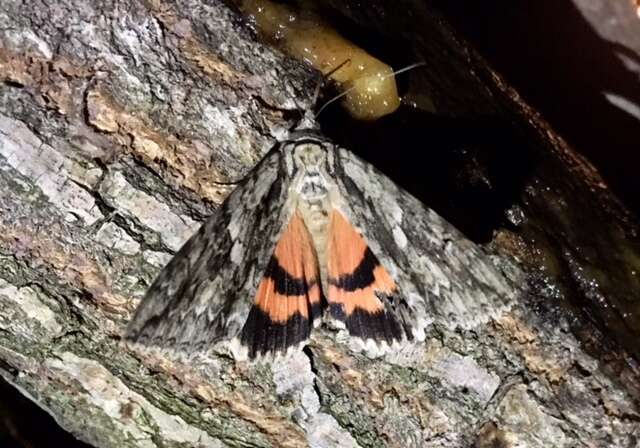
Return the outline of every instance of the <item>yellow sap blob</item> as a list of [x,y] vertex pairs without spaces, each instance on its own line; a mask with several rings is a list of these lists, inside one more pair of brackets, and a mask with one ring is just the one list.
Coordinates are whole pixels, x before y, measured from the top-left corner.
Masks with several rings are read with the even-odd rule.
[[[354,118],[362,120],[373,120],[395,111],[401,105],[391,67],[378,60],[344,38],[317,18],[304,13],[304,16],[298,15],[285,6],[266,0],[242,0],[240,5],[243,12],[254,20],[257,28],[264,36],[292,56],[304,60],[339,84],[343,91],[354,88],[344,96],[343,105]],[[333,73],[330,72],[345,62],[348,62]]]

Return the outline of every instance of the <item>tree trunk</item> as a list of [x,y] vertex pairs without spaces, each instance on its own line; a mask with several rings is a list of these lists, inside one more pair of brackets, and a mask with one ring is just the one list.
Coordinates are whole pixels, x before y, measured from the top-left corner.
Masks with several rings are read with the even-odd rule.
[[[0,3],[0,200],[0,374],[78,438],[97,447],[207,446],[361,447],[540,446],[638,446],[638,413],[632,389],[639,375],[627,368],[619,379],[587,352],[571,331],[569,318],[560,310],[541,306],[537,291],[516,295],[502,315],[468,331],[432,325],[425,344],[376,361],[350,352],[325,329],[315,331],[309,348],[281,364],[243,364],[221,357],[185,361],[156,351],[136,352],[120,343],[121,333],[140,298],[163,265],[275,142],[275,136],[290,128],[311,97],[315,78],[304,66],[257,42],[249,30],[222,1],[39,1],[27,3],[11,0]],[[510,260],[498,260],[515,292],[523,273]],[[466,97],[469,107],[478,97]]]

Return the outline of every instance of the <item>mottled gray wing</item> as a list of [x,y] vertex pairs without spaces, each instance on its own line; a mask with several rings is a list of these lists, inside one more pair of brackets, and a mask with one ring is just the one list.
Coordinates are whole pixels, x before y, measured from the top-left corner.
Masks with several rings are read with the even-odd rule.
[[253,302],[257,286],[269,260],[277,239],[290,212],[286,210],[287,176],[280,176],[281,152],[276,148],[269,153],[246,179],[234,190],[222,205],[185,244],[157,277],[138,307],[126,331],[126,339],[148,345],[176,348],[189,352],[200,350],[222,340],[230,340],[241,331]]
[[446,325],[469,328],[484,322],[501,311],[510,300],[517,289],[501,269],[494,264],[493,258],[465,237],[450,224],[411,195],[397,186],[381,172],[343,148],[336,148],[336,181],[345,204],[342,211],[366,239],[371,249],[396,282],[403,299],[400,303],[391,304],[392,309],[403,323],[413,328],[413,335],[418,339],[424,339],[424,329],[430,322],[437,321]]

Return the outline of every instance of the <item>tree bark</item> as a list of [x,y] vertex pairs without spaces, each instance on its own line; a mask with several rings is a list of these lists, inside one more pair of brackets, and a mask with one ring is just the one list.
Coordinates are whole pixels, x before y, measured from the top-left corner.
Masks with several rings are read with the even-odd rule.
[[[185,360],[156,351],[136,352],[120,343],[120,335],[138,301],[162,266],[274,143],[277,135],[289,129],[310,99],[315,78],[304,66],[257,42],[249,29],[220,1],[38,1],[27,3],[9,0],[0,4],[0,215],[0,375],[43,408],[76,437],[98,447],[153,446],[260,447],[396,446],[400,447],[489,446],[638,446],[640,416],[628,384],[638,381],[636,373],[625,369],[626,378],[617,378],[585,350],[571,331],[568,317],[560,311],[541,311],[534,293],[519,294],[501,316],[471,330],[454,330],[434,324],[424,344],[375,361],[349,351],[326,330],[315,331],[309,348],[281,364],[243,364],[221,357]],[[515,291],[521,288],[522,271],[509,260],[497,260]]]

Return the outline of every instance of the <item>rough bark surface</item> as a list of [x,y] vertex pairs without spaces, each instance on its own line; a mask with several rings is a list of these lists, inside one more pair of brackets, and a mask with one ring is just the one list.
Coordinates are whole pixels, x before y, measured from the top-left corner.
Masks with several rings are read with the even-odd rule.
[[[523,184],[508,193],[514,195],[508,208],[509,233],[514,233],[541,255],[533,264],[543,268],[554,280],[578,314],[588,309],[587,319],[598,321],[599,327],[615,339],[627,352],[640,357],[640,293],[640,226],[637,219],[619,200],[593,165],[575,149],[570,147],[537,110],[529,106],[515,90],[466,42],[453,32],[436,9],[421,1],[403,0],[394,8],[385,8],[385,1],[372,0],[365,9],[354,1],[317,0],[333,10],[340,12],[384,41],[390,40],[412,60],[426,60],[429,68],[412,73],[420,85],[420,93],[429,95],[438,116],[469,117],[488,117],[488,124],[502,120],[510,124],[493,134],[517,133],[521,135],[496,151],[497,157],[512,165],[510,176],[517,176],[518,169],[530,171],[519,180]],[[599,147],[602,153],[623,164],[626,158],[616,155],[627,146],[611,139],[606,139]],[[489,175],[493,191],[500,190],[500,185],[512,181]],[[590,112],[579,113],[574,114],[585,123],[591,119]],[[554,73],[556,67],[541,60],[542,69]],[[601,70],[606,72],[612,63],[602,60]],[[499,138],[493,138],[489,144],[495,148],[501,145]],[[492,212],[485,205],[477,219]],[[575,331],[594,334],[591,329],[583,328]],[[537,257],[521,256],[524,263]],[[552,91],[545,94],[562,96],[562,92]],[[496,167],[484,166],[486,171],[495,171]],[[575,52],[594,45],[589,42]],[[554,14],[540,7],[541,14]],[[609,135],[616,135],[616,129],[608,129]],[[617,21],[611,10],[610,21]],[[566,76],[565,83],[571,83],[572,79]],[[539,8],[531,3],[530,9]],[[564,98],[571,105],[573,100]]]
[[[505,314],[471,330],[458,331],[433,324],[424,344],[375,361],[352,353],[327,330],[315,331],[310,348],[283,363],[257,365],[237,364],[225,357],[183,360],[160,352],[134,352],[120,343],[121,330],[156,273],[275,141],[275,136],[290,126],[300,105],[308,101],[312,76],[300,66],[257,42],[238,18],[221,2],[37,1],[6,1],[0,3],[0,324],[0,373],[78,438],[99,447],[152,446],[279,446],[290,447],[401,446],[429,447],[472,446],[638,446],[640,414],[627,388],[581,348],[563,314],[543,314],[528,294],[518,295]],[[519,269],[506,260],[498,261],[516,291],[522,278]]]

